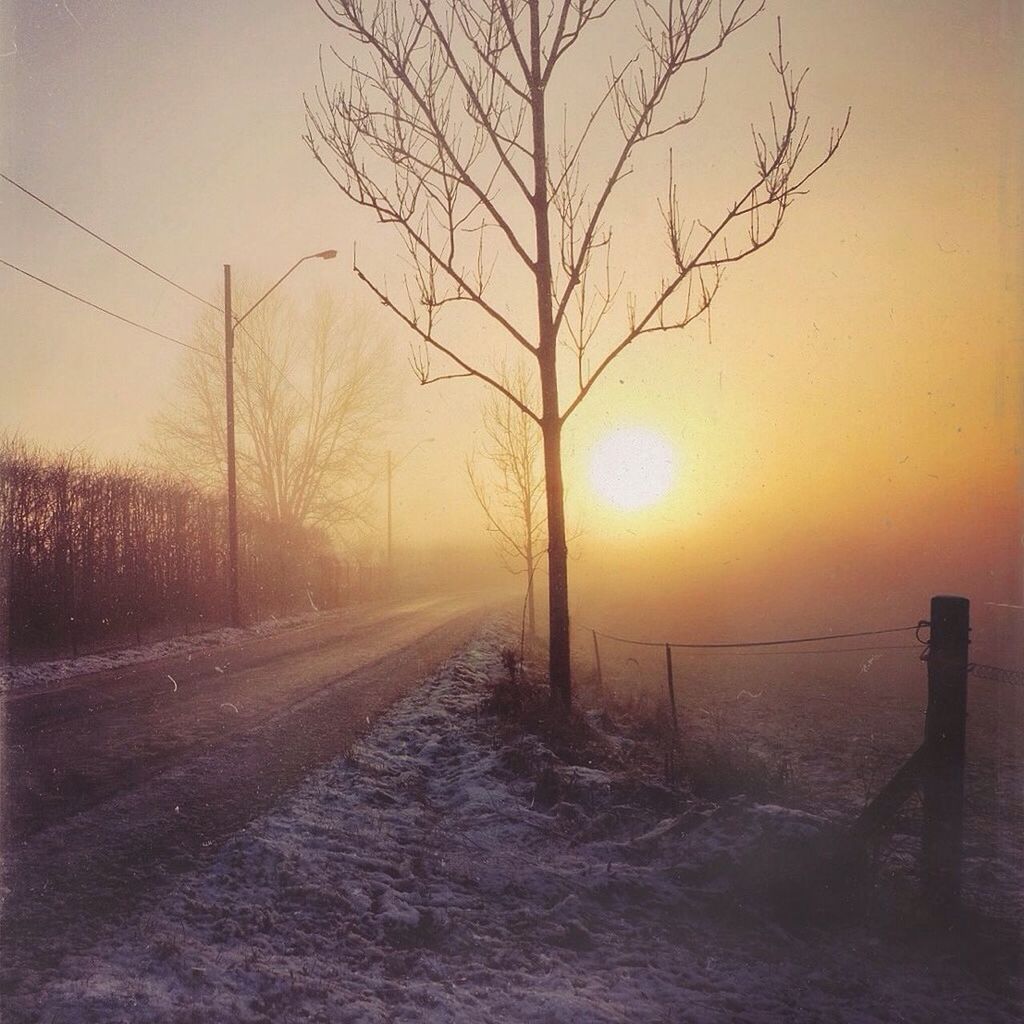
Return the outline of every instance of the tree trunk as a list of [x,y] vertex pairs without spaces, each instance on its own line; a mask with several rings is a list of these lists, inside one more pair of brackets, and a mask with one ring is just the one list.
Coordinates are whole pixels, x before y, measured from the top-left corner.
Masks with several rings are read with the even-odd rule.
[[538,362],[541,386],[548,543],[549,599],[549,677],[553,697],[567,707],[571,704],[571,672],[569,650],[569,624],[567,558],[561,454],[561,421],[559,405],[557,370],[557,337],[554,325],[551,248],[550,241],[544,82],[542,77],[541,20],[538,0],[530,0],[530,100],[532,123],[534,190],[532,199],[537,250],[534,270],[538,307]]
[[543,428],[547,510],[549,599],[549,670],[552,695],[564,705],[569,707],[572,694],[569,637],[569,622],[567,550],[564,509],[564,492],[561,461],[561,424],[557,420],[545,422]]

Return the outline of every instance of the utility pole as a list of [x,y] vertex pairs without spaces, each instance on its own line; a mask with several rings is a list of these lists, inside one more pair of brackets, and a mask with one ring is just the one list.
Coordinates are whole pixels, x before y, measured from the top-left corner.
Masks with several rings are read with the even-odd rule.
[[230,621],[233,626],[241,625],[239,595],[237,499],[233,362],[234,334],[234,322],[232,311],[231,267],[225,263],[224,272],[225,355],[226,431],[227,471],[228,566],[228,582]]
[[227,478],[228,492],[228,583],[230,618],[232,626],[241,626],[239,591],[237,495],[234,393],[233,366],[234,331],[298,266],[311,259],[331,260],[337,256],[336,250],[330,249],[304,256],[295,262],[247,311],[237,318],[232,314],[231,266],[224,264],[225,366],[226,421]]

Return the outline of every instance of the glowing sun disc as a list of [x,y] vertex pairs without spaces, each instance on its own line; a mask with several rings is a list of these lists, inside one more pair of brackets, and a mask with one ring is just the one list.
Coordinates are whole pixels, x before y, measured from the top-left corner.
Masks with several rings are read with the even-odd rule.
[[600,497],[620,510],[631,511],[648,507],[663,498],[671,486],[675,471],[673,447],[664,436],[650,429],[639,427],[623,427],[613,431],[597,442],[590,454],[589,474],[592,487]]

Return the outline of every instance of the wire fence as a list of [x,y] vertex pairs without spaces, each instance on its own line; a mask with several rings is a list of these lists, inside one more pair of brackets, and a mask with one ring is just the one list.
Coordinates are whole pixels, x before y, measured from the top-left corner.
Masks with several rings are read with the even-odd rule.
[[[795,715],[803,726],[826,703],[834,709],[829,713],[850,727],[854,698],[858,733],[871,734],[864,721],[870,715],[890,717],[897,706],[908,706],[908,694],[903,687],[893,691],[875,675],[866,676],[880,656],[926,652],[928,621],[876,629],[839,629],[843,632],[794,634],[786,636],[704,640],[688,639],[651,640],[584,626],[592,645],[597,688],[614,699],[643,700],[658,677],[663,711],[658,717],[666,726],[667,775],[673,772],[681,741],[691,754],[711,744],[732,750],[747,748],[768,751],[771,758],[792,744]],[[785,659],[790,656],[849,657],[860,654],[868,659],[856,677],[866,683],[853,691],[838,685],[839,679],[822,680],[816,659],[810,678],[801,672],[792,678]],[[766,659],[773,666],[757,673],[757,683],[744,668],[738,678],[727,666],[748,665],[751,657]],[[709,674],[696,668],[700,660],[717,667]],[[765,706],[783,695],[783,704],[770,710]]]
[[[688,651],[690,656],[762,657],[768,655],[818,655],[920,649],[922,661],[928,659],[930,641],[922,636],[922,630],[930,627],[930,622],[922,619],[913,625],[807,636],[735,641],[710,641],[706,642],[651,640],[626,637],[585,626],[583,631],[591,633],[600,685],[601,667],[600,640],[646,648],[657,648],[665,651],[667,658],[672,650]],[[1024,686],[1024,670],[972,662],[967,667],[968,673],[980,679],[1016,686]],[[814,647],[796,650],[778,650],[800,645],[892,635],[905,633],[914,635],[914,642],[905,644],[874,644],[834,647]]]
[[[842,758],[859,755],[878,738],[894,762],[913,740],[932,690],[923,686],[924,678],[908,671],[910,664],[928,664],[932,658],[932,623],[924,618],[912,624],[861,630],[839,627],[844,632],[814,633],[744,639],[683,639],[655,640],[584,626],[578,635],[593,644],[594,681],[606,699],[644,702],[659,691],[657,719],[666,730],[667,759],[675,758],[681,740],[689,748],[707,744],[709,727],[715,730],[715,742],[731,746],[751,745],[753,750],[791,750],[793,758],[803,757],[802,743],[822,742],[835,748],[837,769]],[[1024,670],[964,661],[961,670],[977,679],[1011,687],[1024,686]],[[845,680],[842,657],[860,657],[859,672]],[[807,674],[785,659],[816,655]],[[746,670],[751,657],[768,660],[763,669]],[[828,787],[847,793],[848,787],[837,774]],[[822,658],[836,659],[837,664],[822,671]],[[920,654],[901,666],[896,657]],[[813,709],[826,709],[827,723]],[[887,755],[879,753],[881,772]]]
[[[985,662],[970,660],[970,601],[962,597],[935,596],[928,619],[888,627],[741,639],[653,639],[626,636],[589,626],[579,632],[592,643],[597,687],[605,690],[612,707],[619,698],[647,700],[635,683],[655,683],[661,692],[658,731],[663,736],[666,780],[677,779],[677,768],[685,765],[693,780],[742,786],[772,797],[778,785],[791,786],[793,799],[822,800],[856,817],[845,833],[851,849],[877,858],[880,844],[909,834],[920,847],[919,877],[930,899],[940,907],[960,898],[962,884],[968,885],[971,899],[995,899],[989,883],[976,869],[980,850],[1017,848],[1007,822],[1011,780],[1017,778],[1022,725],[1013,689],[1024,686],[1024,669],[1015,665],[1017,648],[1002,641]],[[816,661],[809,674],[783,659],[761,667],[733,665],[720,659],[799,655],[840,656],[861,653],[857,687],[844,680],[846,661],[822,670]],[[967,772],[968,680],[982,680],[989,696],[979,702],[971,716],[971,772]],[[718,665],[698,668],[690,659],[718,657]],[[890,651],[895,655],[880,672],[879,659]],[[978,634],[985,653],[992,638]],[[918,653],[900,665],[900,654]]]
[[832,641],[916,631],[929,624],[923,620],[913,625],[872,630],[842,633],[833,633],[814,636],[778,638],[767,640],[716,642],[651,641],[627,638],[590,628],[589,631],[596,636],[618,642],[639,646],[697,650],[754,648],[775,647],[826,641]]
[[[675,708],[672,651],[680,651],[688,657],[746,657],[827,655],[892,651],[927,650],[927,641],[920,632],[930,624],[922,619],[916,624],[867,630],[851,630],[839,633],[723,641],[658,641],[628,637],[585,626],[592,639],[598,686],[604,686],[601,640],[646,649],[661,649],[664,653],[669,702],[672,708],[673,730],[678,733],[678,714]],[[833,646],[836,641],[850,641],[874,638],[895,638],[902,634],[913,634],[913,643],[875,643]]]

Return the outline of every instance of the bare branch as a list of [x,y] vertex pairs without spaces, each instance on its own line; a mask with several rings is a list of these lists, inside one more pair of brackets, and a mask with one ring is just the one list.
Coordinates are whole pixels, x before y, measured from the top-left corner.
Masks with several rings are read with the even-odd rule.
[[[464,371],[462,375],[475,377],[492,387],[534,420],[539,423],[541,418],[490,375],[472,366],[455,353],[450,347],[434,337],[430,330],[424,328],[391,300],[385,291],[376,285],[357,265],[354,270],[359,279],[375,294],[382,304],[388,308],[419,336],[423,343],[437,350],[446,356]],[[428,382],[421,379],[421,383]]]
[[[780,26],[777,50],[770,58],[782,88],[786,113],[784,121],[780,122],[772,106],[769,113],[772,129],[770,142],[766,134],[753,129],[757,173],[752,184],[712,228],[696,221],[707,236],[692,254],[688,250],[693,236],[694,226],[683,236],[671,160],[667,201],[659,205],[666,225],[670,247],[677,273],[660,287],[646,311],[639,317],[631,307],[629,331],[608,352],[581,386],[561,417],[563,422],[571,415],[615,358],[638,338],[646,334],[683,329],[708,310],[721,282],[724,268],[753,254],[774,240],[793,201],[805,191],[806,183],[832,159],[844,138],[850,119],[849,110],[841,126],[832,129],[823,155],[801,175],[795,174],[808,141],[807,122],[798,117],[799,90],[805,73],[795,77],[784,59]],[[696,272],[700,291],[695,303],[690,288],[681,315],[665,318],[666,304]],[[746,219],[746,233],[740,246],[730,248],[728,234],[733,225]],[[704,271],[712,275],[710,283],[704,278]]]

